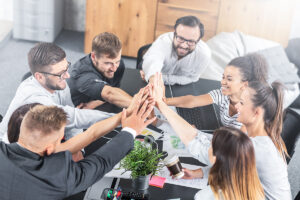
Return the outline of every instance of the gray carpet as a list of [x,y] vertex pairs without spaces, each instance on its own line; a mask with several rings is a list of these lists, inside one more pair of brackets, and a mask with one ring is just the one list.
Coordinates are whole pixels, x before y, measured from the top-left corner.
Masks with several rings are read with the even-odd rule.
[[[21,81],[22,77],[29,69],[27,62],[27,53],[37,42],[21,40],[16,40],[11,38],[0,46],[0,66],[1,70],[0,77],[0,114],[4,115],[8,107],[10,102],[13,98],[15,94],[17,88]],[[55,41],[56,44],[63,48],[66,52],[67,58],[71,63],[75,63],[79,59],[85,55],[83,52],[84,42],[84,33],[80,32],[71,31],[63,30],[59,35]],[[125,66],[128,68],[135,68],[136,64],[136,59],[128,58],[124,58]]]

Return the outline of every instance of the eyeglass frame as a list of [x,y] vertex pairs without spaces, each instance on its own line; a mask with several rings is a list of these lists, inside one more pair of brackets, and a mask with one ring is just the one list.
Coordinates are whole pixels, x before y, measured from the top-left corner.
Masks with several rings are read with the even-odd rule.
[[68,62],[67,69],[65,70],[60,74],[55,74],[47,72],[40,72],[38,73],[42,73],[47,75],[50,75],[58,77],[62,80],[63,80],[63,76],[67,73],[71,65],[71,62]]
[[[177,42],[181,43],[185,43],[186,42],[188,46],[194,46],[199,42],[200,38],[196,41],[192,40],[188,40],[181,36],[177,35],[176,30],[174,33],[174,36]],[[192,44],[189,44],[189,42],[192,42]],[[179,37],[179,41],[178,39]]]

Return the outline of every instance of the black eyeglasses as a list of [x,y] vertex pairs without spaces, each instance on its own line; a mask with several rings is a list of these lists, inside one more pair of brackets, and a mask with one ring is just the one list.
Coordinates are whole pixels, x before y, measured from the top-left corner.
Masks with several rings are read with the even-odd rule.
[[174,32],[174,36],[177,42],[181,43],[188,42],[186,43],[190,46],[195,46],[199,40],[196,41],[192,40],[188,40],[180,36],[178,36],[176,32]]
[[64,78],[63,78],[67,73],[71,65],[71,62],[68,62],[67,69],[62,72],[61,74],[55,74],[47,72],[38,72],[41,73],[45,74],[59,77],[62,81]]

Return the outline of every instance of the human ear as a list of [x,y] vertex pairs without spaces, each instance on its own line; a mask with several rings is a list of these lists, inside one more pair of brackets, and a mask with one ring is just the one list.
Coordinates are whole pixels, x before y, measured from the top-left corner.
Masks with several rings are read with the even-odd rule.
[[243,81],[242,84],[241,90],[245,90],[248,86],[248,81]]
[[50,155],[53,153],[54,153],[54,145],[53,144],[49,144],[46,148],[46,150],[45,150],[47,155],[49,156]]
[[210,163],[213,165],[215,163],[216,159],[216,158],[213,154],[212,146],[210,146],[210,148],[208,150],[208,154]]
[[264,111],[261,107],[257,107],[256,109],[255,107],[255,115],[258,116],[262,116],[263,118]]
[[244,86],[244,90],[247,86],[248,88],[248,84],[249,82],[248,81],[244,81],[243,88]]
[[91,58],[94,62],[95,60],[95,56],[96,58],[95,52],[91,52]]
[[34,75],[35,79],[39,81],[41,81],[43,79],[43,75],[41,73],[37,72],[35,72]]

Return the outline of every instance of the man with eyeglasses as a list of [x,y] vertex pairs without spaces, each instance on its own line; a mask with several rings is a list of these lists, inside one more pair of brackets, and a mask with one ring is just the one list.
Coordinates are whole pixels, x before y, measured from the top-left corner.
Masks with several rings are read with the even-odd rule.
[[164,83],[172,85],[177,84],[184,85],[198,80],[209,64],[211,53],[209,48],[201,39],[204,35],[204,26],[196,16],[186,16],[178,19],[177,20],[174,26],[174,32],[165,33],[158,37],[156,41],[151,46],[144,56],[143,61],[141,75],[147,81],[151,82],[156,72],[162,72]]
[[68,81],[70,88],[72,98],[74,105],[80,108],[86,108],[93,109],[101,105],[105,102],[108,102],[123,108],[127,108],[131,101],[132,97],[123,90],[119,88],[120,84],[125,68],[124,63],[121,58],[122,44],[118,37],[111,33],[105,32],[95,36],[92,42],[92,52],[79,60],[72,67],[70,74],[70,78]]
[[7,127],[11,114],[19,107],[25,104],[34,103],[40,103],[44,105],[55,105],[64,109],[68,116],[68,122],[65,131],[65,139],[68,139],[72,137],[76,134],[89,127],[96,122],[112,116],[113,114],[108,113],[95,110],[83,109],[84,110],[75,108],[72,102],[69,88],[66,81],[70,76],[68,70],[71,64],[67,61],[65,52],[61,48],[54,44],[50,43],[39,43],[30,50],[28,54],[28,62],[32,76],[22,82],[18,88],[14,97],[0,126],[0,138],[1,139],[8,143],[7,136]]

